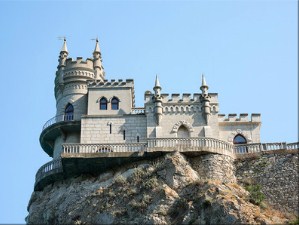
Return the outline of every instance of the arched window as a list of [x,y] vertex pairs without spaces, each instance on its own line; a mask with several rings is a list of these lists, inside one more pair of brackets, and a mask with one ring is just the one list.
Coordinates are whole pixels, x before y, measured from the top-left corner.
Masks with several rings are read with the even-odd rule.
[[178,129],[177,133],[177,137],[180,138],[188,138],[189,136],[189,132],[187,128],[183,125],[181,125]]
[[73,120],[74,109],[72,104],[68,103],[65,109],[64,119],[65,121],[69,121]]
[[239,134],[238,134],[234,137],[233,142],[235,144],[247,144],[247,140],[246,139],[243,135]]
[[115,97],[113,97],[111,101],[111,109],[114,110],[118,110],[119,108],[119,99]]
[[107,99],[104,97],[103,96],[100,100],[100,110],[107,110]]

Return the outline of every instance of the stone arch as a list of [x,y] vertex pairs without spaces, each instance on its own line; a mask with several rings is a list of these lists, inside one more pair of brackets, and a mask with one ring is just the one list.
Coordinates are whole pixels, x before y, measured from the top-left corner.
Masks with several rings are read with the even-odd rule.
[[188,129],[187,129],[185,125],[182,125],[178,128],[177,133],[177,137],[180,138],[188,138],[190,137],[190,133]]
[[184,120],[182,120],[178,122],[173,126],[172,131],[172,133],[178,133],[178,130],[182,125],[188,130],[189,134],[194,131],[192,125],[188,122]]
[[251,142],[252,142],[252,141],[251,137],[244,132],[240,129],[236,129],[238,130],[231,132],[231,133],[228,138],[228,142],[234,143],[234,138],[239,135],[240,137],[240,135],[244,137],[247,142],[247,144]]

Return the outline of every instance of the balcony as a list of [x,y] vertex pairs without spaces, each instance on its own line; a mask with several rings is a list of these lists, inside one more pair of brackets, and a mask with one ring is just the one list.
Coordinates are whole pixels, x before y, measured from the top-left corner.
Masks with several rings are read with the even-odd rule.
[[256,143],[252,144],[238,145],[234,147],[235,154],[239,155],[242,154],[259,153],[267,151],[287,150],[298,150],[299,148],[299,142],[291,143],[282,142],[279,142],[275,143]]
[[41,146],[46,153],[53,158],[54,143],[56,138],[59,136],[63,135],[68,132],[80,132],[80,127],[81,123],[80,119],[76,119],[73,115],[59,115],[52,118],[45,123],[42,129],[42,131],[40,137],[40,142]]
[[161,152],[170,152],[175,150],[189,154],[192,153],[200,153],[207,152],[223,154],[224,153],[234,156],[265,152],[284,150],[285,151],[298,151],[299,147],[299,142],[291,143],[279,142],[281,143],[260,143],[235,146],[226,142],[212,138],[159,138],[155,139],[150,139],[146,142],[140,143],[103,144],[63,144],[62,146],[63,150],[60,158],[49,162],[42,166],[38,171],[36,175],[35,190],[40,190],[45,186],[57,180],[63,179],[72,175],[87,172],[100,171],[104,171],[109,168],[120,165],[124,163],[136,161],[141,157],[154,157],[159,156]]

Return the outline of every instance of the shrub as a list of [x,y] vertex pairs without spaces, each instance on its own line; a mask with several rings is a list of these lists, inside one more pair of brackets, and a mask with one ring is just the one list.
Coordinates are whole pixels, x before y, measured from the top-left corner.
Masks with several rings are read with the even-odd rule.
[[158,187],[159,183],[158,185],[158,181],[156,177],[153,177],[149,179],[144,183],[144,188],[147,189],[156,189],[154,188]]
[[261,205],[262,201],[264,200],[265,196],[261,191],[261,186],[259,185],[249,185],[244,188],[250,193],[249,197],[249,201],[254,204],[257,205]]

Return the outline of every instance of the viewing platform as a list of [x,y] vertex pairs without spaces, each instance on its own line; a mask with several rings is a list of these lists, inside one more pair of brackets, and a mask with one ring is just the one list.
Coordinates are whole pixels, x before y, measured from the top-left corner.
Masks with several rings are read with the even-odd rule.
[[44,150],[49,156],[53,157],[53,151],[55,139],[60,135],[64,135],[64,133],[71,131],[76,131],[80,132],[81,123],[80,119],[75,119],[77,118],[72,115],[58,115],[48,120],[44,125],[39,139],[41,146]]
[[91,172],[95,169],[98,173],[108,168],[125,163],[139,160],[142,158],[153,158],[168,152],[178,151],[188,155],[194,155],[208,153],[215,153],[228,155],[234,158],[239,156],[265,152],[284,150],[299,150],[299,142],[293,143],[287,143],[283,142],[275,143],[260,143],[241,145],[233,145],[224,141],[212,138],[159,138],[155,139],[148,139],[147,142],[133,143],[103,144],[63,144],[62,149],[61,158],[53,160],[43,165],[38,171],[36,175],[35,190],[42,190],[43,187],[57,180],[63,179],[73,174],[77,174],[80,172]]

